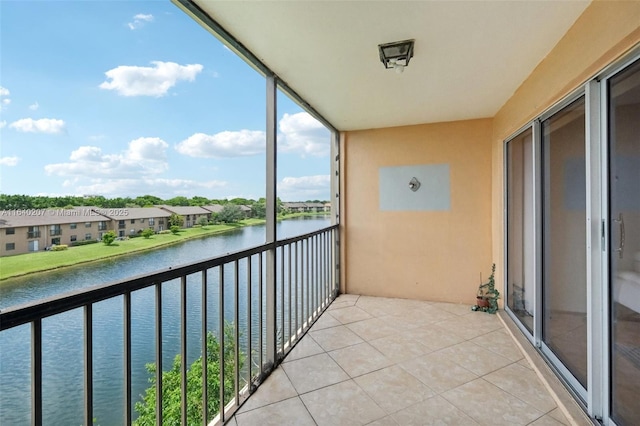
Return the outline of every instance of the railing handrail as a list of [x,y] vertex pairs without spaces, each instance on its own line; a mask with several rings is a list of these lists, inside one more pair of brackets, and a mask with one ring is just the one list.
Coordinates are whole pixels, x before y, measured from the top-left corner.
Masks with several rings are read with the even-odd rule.
[[164,269],[151,274],[136,276],[108,283],[72,291],[31,302],[6,308],[0,310],[0,331],[2,331],[37,320],[72,310],[148,287],[160,282],[164,282],[229,263],[277,247],[288,245],[338,228],[338,224],[327,227],[305,234],[265,244],[192,263]]

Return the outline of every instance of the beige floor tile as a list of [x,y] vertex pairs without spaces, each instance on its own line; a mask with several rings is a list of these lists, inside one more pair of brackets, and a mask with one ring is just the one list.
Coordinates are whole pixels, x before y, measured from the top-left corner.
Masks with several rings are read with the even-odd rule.
[[561,408],[556,408],[547,414],[562,424],[567,425],[569,425],[569,422],[564,414],[560,409]]
[[404,369],[427,385],[437,393],[441,393],[454,388],[477,378],[475,374],[453,362],[431,354],[427,354],[399,364]]
[[434,353],[434,355],[442,356],[443,359],[452,361],[480,376],[484,375],[508,365],[512,363],[512,361],[471,342],[467,341],[441,350]]
[[303,358],[314,355],[324,352],[324,351],[311,336],[308,334],[301,339],[287,356],[283,362],[288,362]]
[[345,308],[335,309],[328,313],[343,324],[347,324],[372,318],[370,314],[356,306],[350,306]]
[[344,326],[338,326],[334,327],[323,329],[317,331],[311,330],[310,333],[314,340],[326,351],[331,351],[363,342],[363,340],[351,330]]
[[331,311],[333,310],[340,309],[348,307],[352,307],[355,306],[355,302],[349,301],[342,301],[338,302],[336,299],[327,309],[327,311]]
[[465,315],[471,312],[471,304],[461,304],[449,303],[439,302],[432,305],[438,308],[449,312],[458,315]]
[[342,325],[340,322],[330,315],[324,314],[314,323],[310,331],[311,332],[328,328]]
[[393,416],[389,416],[382,418],[367,424],[367,426],[399,426],[399,424],[394,420]]
[[386,412],[390,414],[436,395],[430,388],[397,365],[395,365],[359,377],[353,380]]
[[439,396],[435,396],[417,404],[411,406],[398,412],[393,415],[398,425],[409,426],[444,425],[451,426],[468,426],[479,425],[474,420],[443,398]]
[[500,329],[477,337],[471,340],[473,342],[512,361],[517,361],[523,358],[524,356],[521,350],[516,346],[511,337],[504,329]]
[[341,294],[335,299],[334,303],[337,302],[347,302],[355,304],[359,299],[361,297],[360,295],[352,294]]
[[512,364],[484,376],[484,379],[490,382],[536,408],[544,413],[548,412],[556,408],[556,403],[539,380],[535,372],[518,364]]
[[372,346],[365,342],[355,345],[329,352],[330,355],[351,378],[356,377],[388,366],[393,363]]
[[330,356],[324,353],[282,364],[283,368],[297,392],[300,394],[349,379],[349,377]]
[[347,327],[366,341],[368,341],[399,333],[399,330],[387,324],[386,322],[379,318],[371,318],[369,319],[347,324]]
[[236,415],[237,426],[253,426],[257,425],[266,426],[283,426],[287,425],[296,426],[315,426],[315,423],[300,398],[296,397],[263,407],[244,413]]
[[564,426],[564,424],[555,419],[551,416],[547,414],[541,417],[535,421],[529,424],[529,426]]
[[407,324],[416,327],[420,327],[443,321],[449,320],[458,317],[454,314],[437,308],[432,305],[426,305],[420,308],[414,308],[405,310],[401,312],[390,315],[392,320]]
[[298,394],[282,368],[277,368],[258,388],[242,406],[238,412],[241,413],[297,396]]
[[502,324],[497,317],[498,316],[480,312],[471,312],[471,313],[453,318],[434,323],[447,331],[448,331],[466,339],[472,339],[496,330],[504,328]]
[[518,364],[522,366],[531,370],[533,370],[529,362],[526,358],[522,359],[523,360],[518,361]]
[[430,326],[421,327],[404,331],[401,335],[419,342],[423,345],[428,348],[429,352],[435,351],[464,342],[465,339],[438,326],[434,325],[428,325]]
[[385,412],[352,380],[350,380],[310,392],[305,394],[300,397],[318,425],[320,426],[351,425],[365,425],[386,416]]
[[396,334],[368,342],[389,359],[396,363],[398,363],[412,359],[430,352],[429,348],[423,345],[417,340],[402,334]]
[[450,390],[442,394],[444,398],[482,425],[502,425],[507,426],[526,425],[545,414],[492,384],[482,379],[478,379]]

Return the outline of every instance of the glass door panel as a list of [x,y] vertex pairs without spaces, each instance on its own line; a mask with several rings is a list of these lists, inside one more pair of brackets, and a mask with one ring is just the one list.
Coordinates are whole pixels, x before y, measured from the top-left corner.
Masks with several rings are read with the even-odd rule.
[[529,332],[533,334],[534,320],[534,282],[535,278],[534,251],[534,221],[533,150],[532,131],[530,128],[507,143],[507,284],[507,305]]
[[640,425],[640,214],[640,61],[609,79],[609,139],[609,212],[610,330],[610,358],[611,416],[618,425]]
[[585,101],[583,96],[541,123],[543,175],[543,200],[542,265],[543,281],[542,286],[543,296],[542,341],[585,390],[587,386],[587,318],[586,253],[586,188],[585,165]]

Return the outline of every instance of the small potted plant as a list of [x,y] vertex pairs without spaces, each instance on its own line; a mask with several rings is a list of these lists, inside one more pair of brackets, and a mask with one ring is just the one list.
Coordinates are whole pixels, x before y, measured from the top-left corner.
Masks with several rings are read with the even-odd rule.
[[498,300],[500,296],[499,292],[495,287],[495,280],[494,276],[495,272],[495,264],[493,264],[491,274],[488,279],[488,282],[484,283],[481,282],[478,288],[476,305],[472,306],[472,311],[481,311],[494,314],[498,311]]

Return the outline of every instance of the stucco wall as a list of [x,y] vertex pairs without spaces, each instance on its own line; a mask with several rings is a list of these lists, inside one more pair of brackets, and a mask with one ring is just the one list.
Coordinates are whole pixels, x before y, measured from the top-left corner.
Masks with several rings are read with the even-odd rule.
[[498,281],[502,286],[502,276],[504,251],[503,214],[503,152],[504,140],[541,113],[594,77],[607,66],[621,57],[640,42],[640,1],[598,1],[591,3],[566,34],[498,112],[493,121],[493,131],[492,160],[493,164],[492,183],[492,224],[493,258],[500,260],[497,276]]
[[[345,201],[342,217],[343,237],[343,291],[358,294],[468,303],[473,303],[481,272],[487,279],[491,266],[491,119],[444,123],[349,132],[342,137],[343,197]],[[448,164],[450,172],[450,209],[446,211],[381,211],[379,203],[379,171],[380,167]],[[407,181],[406,192],[410,192]]]

